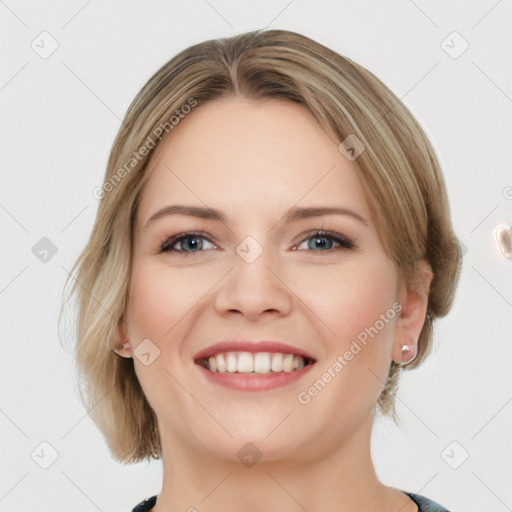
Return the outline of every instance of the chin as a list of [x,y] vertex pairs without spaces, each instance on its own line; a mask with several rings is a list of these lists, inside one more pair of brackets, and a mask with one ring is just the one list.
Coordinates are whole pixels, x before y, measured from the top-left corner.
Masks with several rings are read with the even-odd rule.
[[249,467],[257,463],[284,461],[294,458],[298,450],[306,441],[303,439],[295,439],[288,437],[271,434],[268,438],[266,433],[255,431],[253,435],[249,434],[243,438],[239,437],[231,439],[227,436],[222,439],[213,440],[204,448],[210,452],[212,456],[229,461],[243,464]]

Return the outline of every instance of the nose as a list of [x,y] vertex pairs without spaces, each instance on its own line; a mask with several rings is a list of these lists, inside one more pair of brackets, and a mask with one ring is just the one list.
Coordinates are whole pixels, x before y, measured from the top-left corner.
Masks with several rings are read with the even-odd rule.
[[215,300],[215,308],[220,316],[239,314],[249,320],[256,320],[264,314],[274,318],[287,315],[291,312],[293,304],[293,293],[278,261],[272,257],[270,250],[263,250],[256,259],[246,258],[243,251],[234,254],[233,263],[233,268],[221,282]]

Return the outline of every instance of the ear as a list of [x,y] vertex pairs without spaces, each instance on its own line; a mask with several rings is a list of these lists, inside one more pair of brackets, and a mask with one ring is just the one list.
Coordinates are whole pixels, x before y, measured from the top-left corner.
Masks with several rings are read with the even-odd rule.
[[129,358],[133,357],[131,344],[129,340],[128,334],[122,324],[122,319],[118,325],[117,332],[118,334],[116,343],[116,347],[112,350],[122,357]]
[[[433,277],[433,273],[430,265],[426,260],[422,259],[418,264],[420,280],[411,288],[408,288],[407,282],[402,284],[400,290],[400,301],[402,308],[400,315],[397,321],[395,337],[393,344],[391,358],[397,363],[406,363],[414,359],[418,351],[418,340],[426,318],[430,285]],[[411,346],[412,350],[401,350],[405,345]]]

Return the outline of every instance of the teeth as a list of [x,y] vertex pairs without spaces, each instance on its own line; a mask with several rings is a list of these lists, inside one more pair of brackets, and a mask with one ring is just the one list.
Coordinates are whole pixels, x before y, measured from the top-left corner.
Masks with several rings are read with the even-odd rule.
[[283,359],[282,365],[283,371],[288,372],[292,371],[293,369],[293,364],[294,356],[291,354],[286,354]]
[[211,371],[223,373],[227,372],[232,373],[236,372],[243,373],[251,373],[266,374],[272,372],[276,373],[281,372],[289,372],[303,368],[306,364],[304,358],[293,354],[273,353],[264,352],[260,353],[240,352],[229,352],[225,353],[220,353],[208,358],[207,365]]
[[225,357],[226,363],[226,371],[232,373],[237,371],[237,358],[235,353],[233,352],[228,352]]
[[271,368],[271,362],[269,353],[256,353],[254,356],[254,372],[259,373],[269,373]]
[[278,372],[282,370],[282,366],[283,354],[279,353],[275,354],[273,354],[271,366],[271,370],[274,372]]
[[254,365],[252,355],[247,352],[240,352],[238,355],[237,367],[237,371],[241,373],[248,373],[253,372]]
[[219,372],[226,372],[226,364],[224,354],[220,353],[222,354],[216,354],[218,355],[214,358],[216,361],[216,370]]

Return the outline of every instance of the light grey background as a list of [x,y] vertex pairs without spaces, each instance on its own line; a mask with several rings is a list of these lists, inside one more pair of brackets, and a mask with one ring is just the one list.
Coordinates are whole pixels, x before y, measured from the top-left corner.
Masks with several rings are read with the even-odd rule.
[[[0,298],[2,338],[0,414],[1,445],[0,511],[127,511],[145,497],[158,493],[161,485],[160,462],[124,467],[111,460],[103,439],[80,404],[73,388],[73,362],[58,344],[56,322],[64,278],[89,237],[98,202],[91,193],[102,181],[109,150],[127,106],[148,78],[178,51],[204,39],[227,36],[267,26],[298,31],[359,62],[380,77],[418,117],[438,152],[445,174],[455,229],[467,252],[455,306],[448,317],[436,323],[437,351],[425,365],[403,377],[398,407],[402,429],[381,421],[375,427],[373,451],[378,474],[386,484],[432,497],[454,512],[501,512],[512,510],[511,262],[501,255],[493,232],[497,225],[512,222],[512,133],[511,32],[512,8],[511,1],[315,1],[297,0],[241,2],[231,0],[155,1],[91,1],[45,2],[0,0],[2,43],[0,77],[2,187],[0,193],[0,220],[2,231]],[[58,248],[55,255],[40,253],[36,244],[45,236]]]

